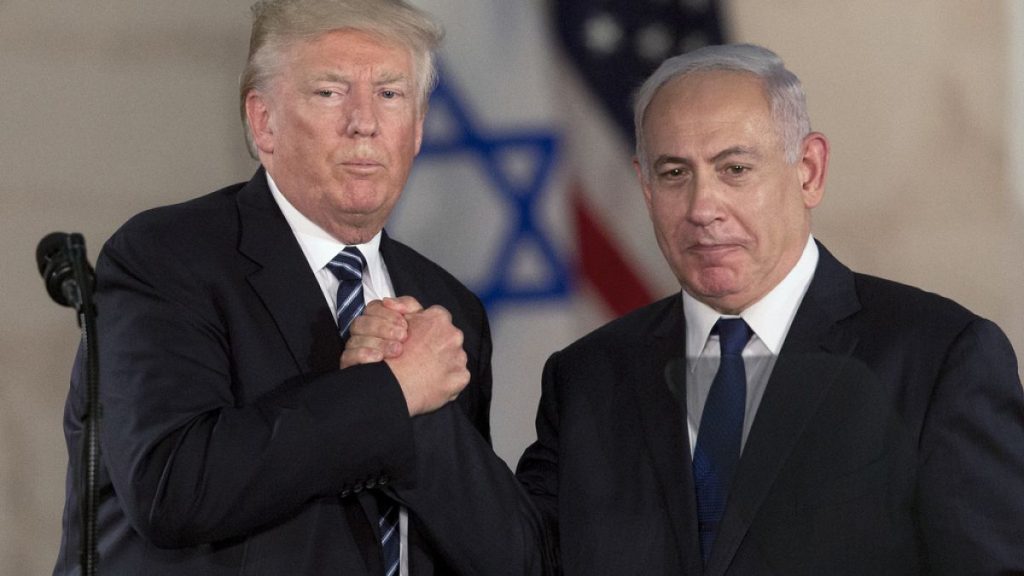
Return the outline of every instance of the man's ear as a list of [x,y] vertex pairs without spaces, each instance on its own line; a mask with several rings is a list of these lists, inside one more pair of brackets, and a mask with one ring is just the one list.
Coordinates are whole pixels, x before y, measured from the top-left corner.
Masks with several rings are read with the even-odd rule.
[[632,164],[643,192],[644,197],[649,213],[651,209],[652,201],[651,191],[647,180],[644,175],[643,167],[637,157],[633,157]]
[[809,209],[816,207],[823,199],[828,166],[830,145],[825,135],[818,132],[812,132],[805,137],[802,144],[802,153],[799,163],[799,173],[804,206]]
[[245,97],[245,110],[251,137],[258,152],[269,154],[273,153],[274,129],[266,96],[256,90],[252,90]]
[[424,123],[428,109],[428,105],[423,105],[421,112],[418,114],[418,118],[415,120],[416,124],[415,131],[415,147],[414,156],[419,154],[422,142],[424,130]]

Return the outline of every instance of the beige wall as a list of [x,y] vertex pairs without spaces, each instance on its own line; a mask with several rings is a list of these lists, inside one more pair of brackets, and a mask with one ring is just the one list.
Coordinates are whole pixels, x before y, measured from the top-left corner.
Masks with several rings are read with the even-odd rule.
[[[93,262],[102,242],[127,216],[153,205],[179,201],[248,176],[254,167],[241,144],[236,108],[236,80],[244,58],[248,1],[178,0],[174,2],[0,0],[0,239],[5,247],[0,256],[0,505],[0,561],[6,574],[47,574],[58,546],[65,460],[60,420],[71,360],[78,337],[73,311],[50,303],[35,268],[34,251],[39,238],[53,230],[84,232]],[[962,0],[864,0],[855,3],[808,0],[735,0],[729,4],[733,39],[763,43],[777,50],[805,81],[815,125],[832,139],[833,157],[827,199],[816,215],[815,232],[841,258],[854,267],[947,294],[1003,325],[1019,350],[1024,350],[1024,325],[1021,321],[1024,247],[1019,206],[1009,179],[1011,157],[1007,149],[1009,27],[1003,3]],[[495,405],[494,418],[501,419],[502,406]]]
[[825,202],[816,213],[815,232],[844,261],[856,269],[913,284],[947,295],[997,322],[1009,332],[1018,349],[1024,347],[1021,288],[1024,284],[1024,235],[1021,231],[1020,199],[1015,197],[1007,130],[1010,125],[1010,11],[998,2],[910,0],[899,2],[841,2],[736,0],[732,5],[734,37],[775,47],[805,82],[814,127],[830,136],[833,155]]
[[237,78],[245,57],[249,2],[99,0],[86,2],[59,2],[51,0],[0,0],[0,240],[0,365],[3,373],[0,393],[0,572],[7,574],[43,574],[51,571],[59,542],[65,462],[61,418],[70,365],[79,335],[73,309],[59,307],[48,300],[35,267],[34,251],[39,238],[53,230],[83,232],[92,263],[103,241],[129,216],[152,205],[179,201],[248,176],[254,167],[241,144],[235,101]]

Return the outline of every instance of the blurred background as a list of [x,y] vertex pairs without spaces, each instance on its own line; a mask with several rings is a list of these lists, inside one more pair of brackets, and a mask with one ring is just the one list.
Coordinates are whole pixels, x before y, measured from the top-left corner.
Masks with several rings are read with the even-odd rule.
[[[495,391],[492,416],[495,450],[512,466],[531,440],[541,369],[548,354],[623,311],[679,290],[658,252],[630,161],[632,143],[623,107],[630,91],[664,56],[718,40],[761,43],[778,52],[805,83],[814,128],[829,135],[833,153],[825,203],[815,211],[814,233],[848,266],[949,296],[1003,326],[1020,354],[1024,349],[1024,217],[1024,3],[1014,0],[863,0],[856,2],[725,0],[412,0],[437,16],[447,30],[440,87],[432,100],[424,150],[388,231],[446,266],[481,295],[490,309],[495,342]],[[245,152],[238,112],[237,80],[247,52],[250,0],[176,2],[0,0],[0,241],[0,457],[0,573],[49,574],[59,545],[66,459],[61,420],[70,367],[79,337],[74,311],[49,300],[35,265],[35,244],[51,230],[82,232],[93,263],[104,241],[126,218],[148,207],[185,200],[250,177],[257,166]]]

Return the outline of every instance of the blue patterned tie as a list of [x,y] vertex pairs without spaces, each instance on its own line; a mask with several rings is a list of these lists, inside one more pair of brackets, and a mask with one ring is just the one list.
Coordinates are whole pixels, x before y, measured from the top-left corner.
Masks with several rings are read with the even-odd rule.
[[392,576],[398,573],[400,565],[400,542],[399,519],[399,506],[384,495],[379,495],[377,499],[379,508],[383,511],[379,519],[379,525],[384,565],[385,576]]
[[693,471],[695,483],[700,543],[703,561],[707,562],[724,512],[731,482],[740,456],[746,397],[746,374],[741,354],[752,333],[744,320],[720,318],[715,327],[720,337],[721,361],[710,389],[702,414],[693,459]]
[[347,340],[349,329],[353,320],[362,312],[365,306],[362,285],[362,275],[366,260],[358,249],[350,246],[342,250],[327,264],[328,268],[340,282],[336,298],[336,309],[338,329],[343,341]]

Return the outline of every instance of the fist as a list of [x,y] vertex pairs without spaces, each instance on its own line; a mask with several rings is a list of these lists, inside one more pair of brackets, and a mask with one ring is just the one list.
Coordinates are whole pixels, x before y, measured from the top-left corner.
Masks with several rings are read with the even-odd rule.
[[399,356],[385,359],[401,386],[411,416],[433,411],[454,400],[470,381],[470,374],[467,368],[468,359],[463,347],[463,333],[453,325],[450,313],[441,306],[433,306],[422,311],[406,314],[407,333]]
[[350,335],[340,360],[340,367],[344,369],[353,365],[370,363],[401,356],[403,344],[407,337],[408,323],[404,315],[421,311],[422,307],[418,301],[409,296],[370,301],[366,306],[363,313],[355,319],[350,327]]

